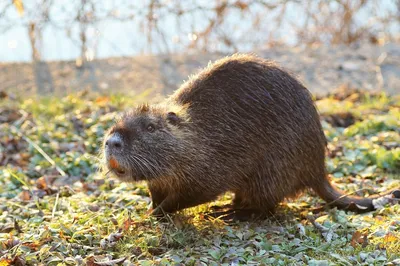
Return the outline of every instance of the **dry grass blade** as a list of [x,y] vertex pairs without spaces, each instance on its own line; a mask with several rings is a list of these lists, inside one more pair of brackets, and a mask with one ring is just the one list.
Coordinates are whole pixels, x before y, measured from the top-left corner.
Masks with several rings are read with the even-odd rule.
[[39,145],[34,142],[28,137],[24,134],[16,127],[12,125],[10,125],[10,128],[13,130],[21,137],[25,140],[37,150],[51,165],[53,165],[60,174],[62,176],[67,176],[67,175],[55,162],[50,156],[46,154],[46,153]]

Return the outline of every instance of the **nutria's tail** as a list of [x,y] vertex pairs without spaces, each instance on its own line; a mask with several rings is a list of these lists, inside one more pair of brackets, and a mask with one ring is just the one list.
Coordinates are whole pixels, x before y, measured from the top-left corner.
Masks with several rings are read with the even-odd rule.
[[400,190],[395,190],[390,194],[386,196],[375,196],[366,198],[354,196],[347,195],[333,186],[328,179],[324,179],[324,182],[318,186],[314,186],[313,189],[315,192],[331,206],[335,206],[341,209],[344,209],[360,213],[372,211],[390,202],[398,201],[400,197]]

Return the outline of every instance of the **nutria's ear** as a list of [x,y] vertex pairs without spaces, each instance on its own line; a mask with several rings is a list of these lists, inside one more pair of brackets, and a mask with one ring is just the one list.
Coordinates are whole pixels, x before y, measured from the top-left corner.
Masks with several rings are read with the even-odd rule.
[[166,118],[169,123],[173,125],[177,125],[181,122],[181,118],[177,116],[178,115],[174,112],[168,112],[167,117],[168,118]]

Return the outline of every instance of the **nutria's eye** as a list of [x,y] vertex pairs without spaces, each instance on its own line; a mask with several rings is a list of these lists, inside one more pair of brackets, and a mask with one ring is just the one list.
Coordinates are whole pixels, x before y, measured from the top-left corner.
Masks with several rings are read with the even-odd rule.
[[169,112],[167,115],[167,121],[172,124],[174,125],[178,125],[181,121],[181,120],[177,115],[177,114],[173,112]]
[[147,126],[147,131],[151,133],[152,131],[153,133],[155,129],[154,125],[151,124]]

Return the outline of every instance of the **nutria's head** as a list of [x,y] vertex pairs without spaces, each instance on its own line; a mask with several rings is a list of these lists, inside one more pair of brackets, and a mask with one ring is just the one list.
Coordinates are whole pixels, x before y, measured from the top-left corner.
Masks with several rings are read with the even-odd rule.
[[117,176],[126,181],[152,180],[167,175],[173,166],[174,160],[179,154],[180,147],[182,147],[181,132],[184,128],[185,121],[182,109],[177,111],[172,108],[157,106],[152,107],[147,105],[144,105],[125,113],[117,123],[110,129],[105,138],[104,143],[104,155],[108,169]]

